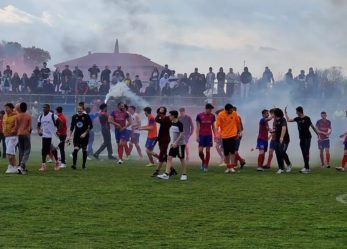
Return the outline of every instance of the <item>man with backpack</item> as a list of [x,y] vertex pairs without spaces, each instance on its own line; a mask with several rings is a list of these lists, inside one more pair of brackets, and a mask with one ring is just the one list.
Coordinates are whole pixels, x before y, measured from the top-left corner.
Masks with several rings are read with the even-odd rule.
[[60,170],[59,165],[57,152],[57,148],[60,143],[60,140],[57,131],[61,127],[61,122],[58,117],[58,116],[51,112],[49,103],[43,106],[43,114],[40,115],[38,119],[38,126],[37,124],[38,133],[42,138],[42,163],[39,171],[43,172],[47,170],[46,159],[47,155],[49,155],[51,151],[55,159],[55,163],[54,170],[56,171]]

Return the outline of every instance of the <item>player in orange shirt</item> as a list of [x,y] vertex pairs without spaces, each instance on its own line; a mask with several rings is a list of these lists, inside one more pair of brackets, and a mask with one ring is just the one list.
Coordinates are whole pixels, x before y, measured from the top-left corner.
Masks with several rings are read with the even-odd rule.
[[158,140],[157,129],[157,125],[155,119],[155,118],[151,113],[152,109],[150,107],[146,107],[145,106],[144,111],[145,114],[148,119],[148,124],[145,126],[139,127],[139,130],[146,130],[148,131],[146,145],[145,144],[147,154],[149,159],[150,163],[145,166],[155,166],[153,157],[159,158],[158,157],[158,155],[153,152],[153,150]]
[[[227,165],[224,162],[223,145],[221,135],[220,126],[219,128],[216,121],[215,125],[216,125],[215,143],[215,147],[219,156],[220,156],[221,160],[219,166],[224,167]],[[225,109],[220,109],[215,112],[216,116],[222,111]]]
[[236,139],[241,136],[241,127],[239,118],[237,114],[233,109],[232,105],[228,103],[225,106],[224,110],[219,113],[217,117],[217,124],[220,129],[223,146],[224,154],[224,161],[227,166],[225,173],[235,172],[235,149],[237,144]]

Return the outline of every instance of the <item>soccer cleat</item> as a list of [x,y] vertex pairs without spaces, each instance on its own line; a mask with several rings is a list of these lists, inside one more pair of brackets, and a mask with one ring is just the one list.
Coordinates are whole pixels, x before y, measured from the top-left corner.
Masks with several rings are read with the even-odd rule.
[[39,167],[39,171],[43,172],[46,171],[47,171],[47,165],[44,163],[42,163],[40,169]]
[[173,176],[178,174],[176,170],[173,168],[170,169],[170,174],[168,175]]
[[47,160],[47,163],[52,163],[53,161],[54,160],[51,159]]
[[165,172],[164,174],[158,175],[157,174],[157,178],[165,180],[169,180],[169,174],[168,176]]
[[234,168],[230,168],[230,172],[233,173],[235,173],[236,172]]
[[336,170],[341,172],[345,171],[345,168],[343,167],[336,167]]
[[227,174],[228,173],[230,173],[230,169],[228,168],[223,172]]
[[77,169],[75,165],[73,165],[70,167],[74,170],[76,170]]
[[91,159],[88,155],[87,158],[87,160],[90,161],[92,160],[92,157]]
[[[112,156],[108,156],[108,159],[111,160],[117,160],[117,158],[111,155]],[[99,157],[98,156],[98,158],[99,158]]]
[[120,165],[123,164],[123,160],[119,159],[117,163]]
[[155,170],[155,171],[151,176],[151,177],[155,177],[159,175],[159,170]]
[[93,157],[97,160],[99,160],[99,155],[97,154],[93,154]]
[[288,165],[286,168],[286,172],[289,173],[290,173],[292,169],[292,165]]
[[245,165],[246,164],[245,160],[241,160],[240,163],[240,168],[242,169]]
[[66,164],[62,163],[61,163],[59,167],[61,169],[66,168]]
[[323,164],[321,164],[321,168],[324,168],[327,167]]
[[182,181],[186,181],[188,179],[187,176],[188,175],[181,175],[180,180]]
[[208,168],[206,167],[204,167],[203,172],[208,172]]
[[200,166],[200,170],[203,171],[205,167],[204,163],[203,162]]
[[152,167],[156,165],[152,163],[148,163],[148,164],[144,166],[148,167]]
[[257,171],[260,171],[258,172],[263,171],[265,170],[261,167],[257,167]]
[[8,165],[8,167],[5,173],[8,174],[18,173],[18,168],[16,166]]
[[270,166],[266,165],[262,166],[263,169],[270,169]]
[[228,166],[223,162],[222,162],[217,166],[222,167]]
[[302,168],[300,171],[300,173],[306,174],[310,172],[310,169]]
[[129,155],[125,157],[126,162],[127,161],[132,159],[132,157],[133,156]]
[[325,167],[327,168],[331,168],[331,166],[329,164]]
[[279,170],[275,173],[277,174],[281,174],[285,172],[285,171],[281,169],[277,169]]
[[18,167],[18,174],[25,175],[27,174],[27,170],[22,168],[23,167]]

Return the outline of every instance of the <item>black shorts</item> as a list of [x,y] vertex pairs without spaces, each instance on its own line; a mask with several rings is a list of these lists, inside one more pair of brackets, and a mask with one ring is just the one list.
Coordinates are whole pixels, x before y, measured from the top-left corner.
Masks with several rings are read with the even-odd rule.
[[234,154],[236,149],[237,144],[236,141],[236,137],[230,137],[232,138],[222,139],[222,140],[224,152],[224,156],[228,156],[230,154]]
[[51,150],[51,148],[52,138],[47,138],[43,137],[42,140],[42,155],[46,155],[50,154]]
[[169,151],[169,154],[168,155],[174,158],[177,157],[181,159],[184,159],[185,157],[185,145],[180,145],[175,148],[171,147]]
[[83,148],[81,149],[86,148],[87,148],[89,139],[89,136],[87,136],[84,138],[80,138],[80,135],[75,135],[73,139],[73,143],[74,147]]

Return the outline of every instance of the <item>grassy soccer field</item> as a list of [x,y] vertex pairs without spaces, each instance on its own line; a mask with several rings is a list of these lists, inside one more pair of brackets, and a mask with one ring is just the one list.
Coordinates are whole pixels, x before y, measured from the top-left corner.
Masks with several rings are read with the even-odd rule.
[[[176,177],[167,181],[150,178],[153,168],[147,168],[134,161],[121,166],[113,164],[91,161],[85,171],[68,169],[54,173],[51,166],[49,172],[41,173],[37,172],[39,157],[35,160],[31,160],[29,167],[32,171],[26,176],[0,174],[0,211],[0,248],[7,248],[317,248],[347,248],[347,205],[336,201],[336,196],[347,193],[347,174],[339,174],[333,169],[314,169],[312,174],[302,175],[296,172],[282,175],[275,175],[275,169],[265,172],[256,172],[254,168],[247,168],[233,175],[225,175],[221,167],[212,167],[208,173],[201,173],[196,165],[190,165],[188,182],[182,182]],[[5,172],[6,161],[0,160],[0,171]]]

